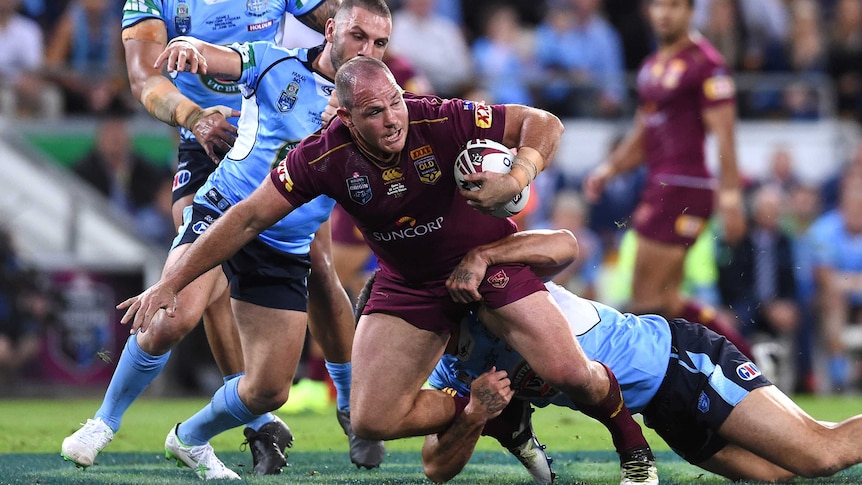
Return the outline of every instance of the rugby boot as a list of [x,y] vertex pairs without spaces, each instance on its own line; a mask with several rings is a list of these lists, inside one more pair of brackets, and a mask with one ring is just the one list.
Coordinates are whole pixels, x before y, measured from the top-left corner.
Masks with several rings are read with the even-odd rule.
[[194,470],[198,477],[202,479],[240,479],[239,475],[230,469],[216,456],[212,447],[209,443],[202,445],[187,445],[182,442],[177,435],[178,424],[168,432],[165,443],[165,458],[175,460],[178,467],[186,466]]
[[111,441],[113,437],[113,432],[109,426],[100,418],[88,419],[86,423],[71,435],[65,438],[62,444],[61,451],[61,455],[65,460],[73,462],[78,467],[85,468],[93,465],[96,457]]
[[349,411],[337,410],[337,419],[342,428],[349,439],[350,455],[351,462],[355,464],[358,468],[362,467],[370,469],[380,466],[385,454],[385,448],[383,440],[368,440],[357,437],[354,433],[350,421],[350,415]]
[[529,472],[535,483],[544,484],[552,484],[556,475],[551,468],[553,460],[547,456],[544,445],[539,442],[532,427],[531,418],[533,409],[527,401],[517,399],[513,399],[500,415],[486,423],[482,434],[496,438]]
[[253,461],[253,470],[256,475],[273,475],[281,473],[283,467],[288,465],[285,450],[292,447],[294,437],[286,424],[276,416],[275,420],[264,425],[257,432],[248,427],[244,428],[245,443],[251,450]]
[[644,446],[620,454],[621,472],[621,485],[659,485],[658,475],[654,456],[649,447]]

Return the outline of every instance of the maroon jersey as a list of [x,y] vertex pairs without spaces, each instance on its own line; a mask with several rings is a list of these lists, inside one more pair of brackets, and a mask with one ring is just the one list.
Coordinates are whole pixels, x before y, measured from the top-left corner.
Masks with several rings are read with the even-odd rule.
[[681,186],[705,188],[712,187],[711,177],[705,163],[704,146],[706,128],[702,119],[704,109],[724,103],[734,102],[735,92],[734,83],[719,53],[705,39],[701,38],[668,59],[660,59],[654,54],[645,61],[638,74],[637,81],[640,108],[645,118],[645,159],[650,175],[650,182]]
[[287,201],[296,207],[322,194],[332,197],[349,213],[378,258],[382,271],[394,280],[411,285],[443,282],[466,253],[476,246],[497,240],[516,231],[516,226],[507,219],[490,216],[473,209],[458,192],[454,177],[454,161],[467,140],[475,138],[502,140],[505,123],[505,107],[460,100],[441,100],[437,98],[404,99],[410,116],[405,148],[389,160],[374,159],[357,148],[348,129],[337,119],[323,132],[305,139],[271,172],[270,179]]

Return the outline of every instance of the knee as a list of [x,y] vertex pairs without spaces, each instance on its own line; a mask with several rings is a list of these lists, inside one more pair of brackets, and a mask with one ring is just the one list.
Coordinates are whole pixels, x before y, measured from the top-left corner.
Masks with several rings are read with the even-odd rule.
[[586,396],[591,394],[590,389],[597,377],[589,366],[574,366],[570,363],[560,361],[553,363],[545,370],[540,373],[546,383],[568,394],[572,394],[580,396]]
[[289,398],[289,394],[288,390],[276,386],[258,385],[252,385],[248,387],[247,401],[245,400],[247,406],[250,411],[256,414],[260,414],[278,409],[286,403]]
[[173,318],[163,317],[156,321],[145,332],[137,334],[137,341],[140,348],[149,354],[154,355],[163,355],[169,351],[193,329],[197,322],[190,324],[183,314],[179,314]]
[[839,457],[835,454],[826,452],[819,452],[822,450],[811,450],[813,456],[809,456],[807,459],[798,461],[793,472],[802,477],[807,478],[830,477],[850,464],[844,464],[839,461]]
[[379,419],[362,413],[355,410],[351,410],[351,425],[356,436],[363,439],[370,440],[385,440],[393,438],[393,429],[389,424],[389,420],[385,419]]

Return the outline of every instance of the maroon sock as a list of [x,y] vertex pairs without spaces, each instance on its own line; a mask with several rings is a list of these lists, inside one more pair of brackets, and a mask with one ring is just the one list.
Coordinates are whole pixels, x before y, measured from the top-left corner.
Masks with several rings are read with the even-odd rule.
[[621,389],[615,376],[609,367],[602,363],[607,372],[610,383],[609,391],[606,397],[597,404],[585,406],[578,405],[579,409],[585,414],[601,422],[610,432],[617,452],[621,454],[636,448],[648,446],[639,424],[634,421],[630,412],[623,401]]
[[700,323],[717,333],[724,336],[742,352],[747,357],[752,358],[752,354],[750,345],[745,337],[731,324],[723,319],[716,310],[707,305],[702,304],[693,300],[685,300],[682,315],[678,316],[692,322]]

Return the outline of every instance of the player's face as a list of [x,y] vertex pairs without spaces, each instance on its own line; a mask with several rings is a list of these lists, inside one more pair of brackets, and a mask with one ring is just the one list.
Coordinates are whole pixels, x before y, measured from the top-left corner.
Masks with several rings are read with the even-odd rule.
[[331,55],[333,67],[337,71],[339,67],[352,58],[360,55],[381,59],[388,44],[391,30],[391,23],[390,19],[372,13],[364,9],[356,7],[347,12],[340,12],[327,26],[327,41],[332,42]]
[[405,146],[409,123],[407,109],[400,89],[393,79],[381,71],[378,75],[356,88],[354,95],[355,106],[350,111],[350,126],[359,145],[368,152],[380,158],[387,158],[391,155],[400,152]]
[[661,44],[670,44],[678,40],[688,34],[693,10],[690,5],[688,0],[651,0],[649,7],[649,15],[652,27],[655,34]]

